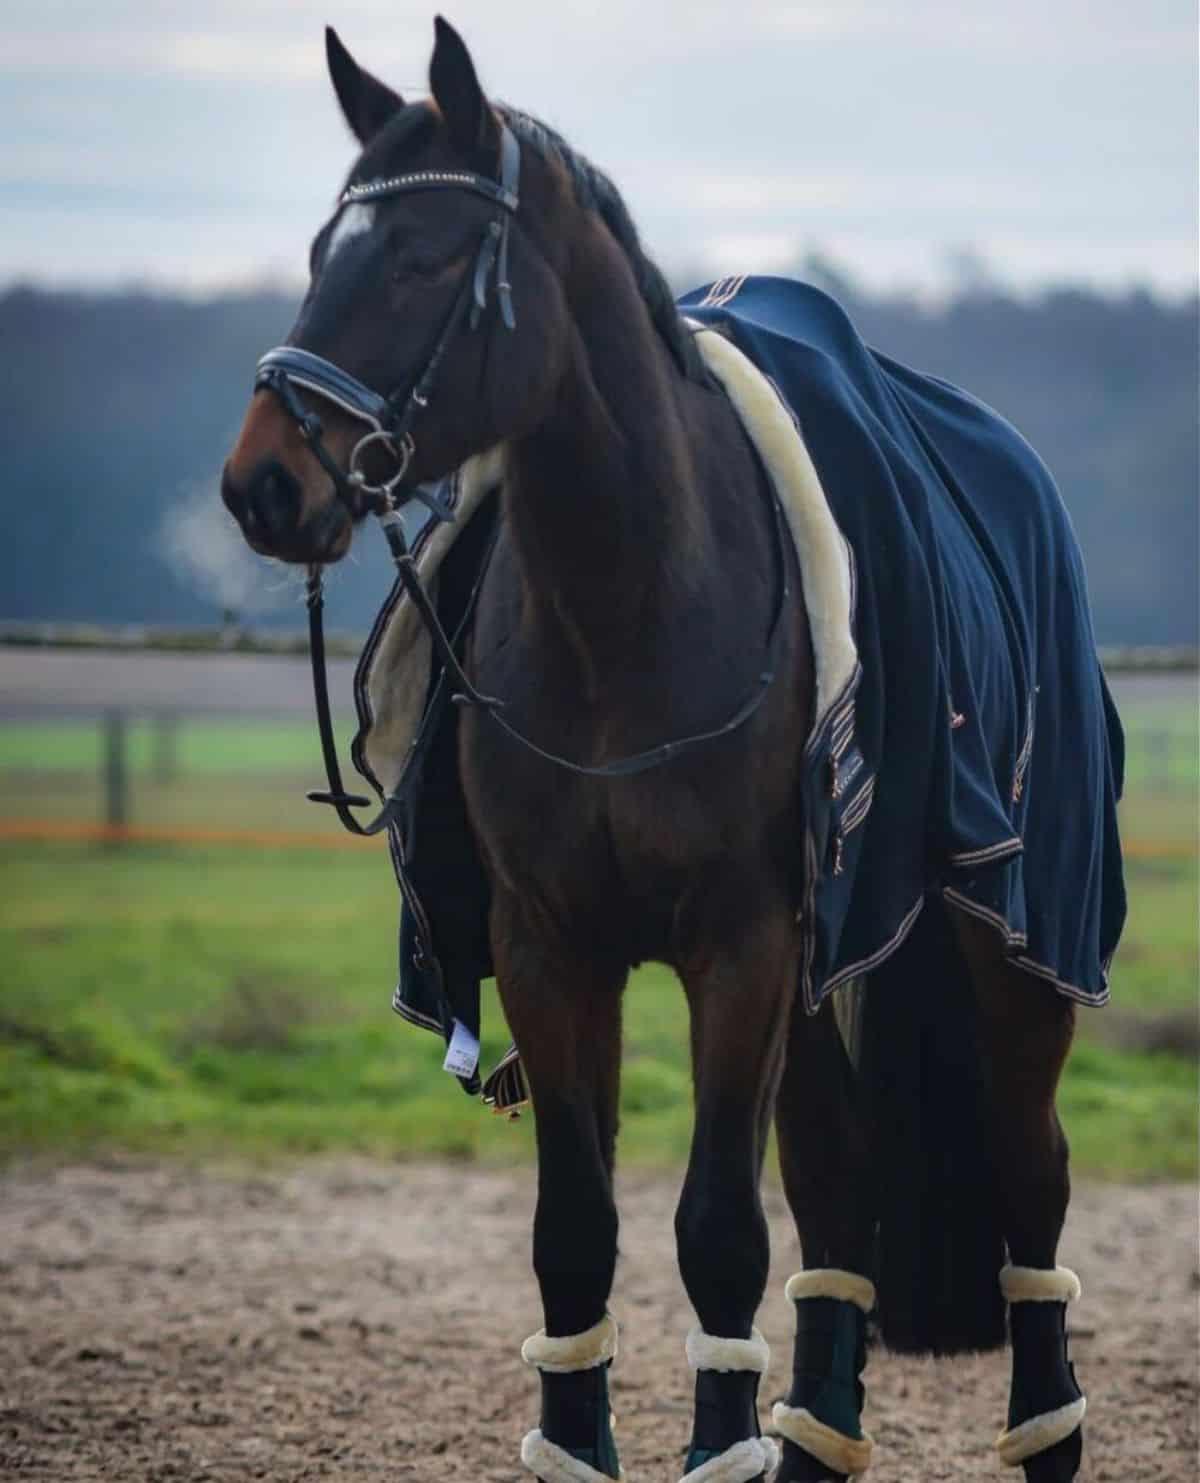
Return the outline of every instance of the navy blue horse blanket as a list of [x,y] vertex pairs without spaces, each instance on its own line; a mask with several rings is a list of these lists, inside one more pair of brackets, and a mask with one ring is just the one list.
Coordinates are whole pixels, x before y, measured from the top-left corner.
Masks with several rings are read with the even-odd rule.
[[772,382],[795,419],[853,563],[852,627],[859,663],[807,742],[804,813],[810,853],[805,911],[809,944],[800,980],[810,1011],[835,986],[878,965],[904,938],[931,892],[992,924],[1019,966],[1083,1003],[1107,999],[1107,967],[1123,926],[1125,901],[1116,811],[1124,774],[1122,729],[1098,663],[1081,558],[1066,509],[1048,470],[1016,430],[992,409],[945,381],[912,371],[866,346],[839,305],[812,286],[775,277],[720,281],[680,302],[687,317],[724,335]]
[[[1048,471],[1022,437],[994,411],[950,384],[900,365],[866,346],[839,305],[814,288],[788,279],[726,279],[681,301],[711,372],[729,360],[807,474],[809,506],[818,506],[843,579],[835,614],[846,661],[821,697],[822,654],[829,651],[830,614],[814,611],[821,582],[803,582],[817,658],[819,714],[804,747],[804,953],[798,985],[811,1012],[835,986],[879,966],[902,943],[931,896],[991,923],[1015,963],[1081,1003],[1101,1003],[1126,910],[1116,812],[1122,784],[1124,737],[1095,654],[1082,562],[1066,510]],[[358,668],[356,764],[379,792],[404,804],[389,839],[403,897],[396,1011],[452,1041],[463,1033],[474,1050],[454,1069],[469,1092],[479,1089],[480,980],[490,973],[486,884],[462,800],[454,742],[457,713],[423,636],[398,583],[380,614]],[[426,507],[412,504],[410,541],[437,569],[439,611],[448,630],[465,633],[487,556],[503,459],[491,473],[479,460],[444,482],[443,498],[459,513],[463,534],[437,536]],[[725,382],[765,462],[763,433]]]

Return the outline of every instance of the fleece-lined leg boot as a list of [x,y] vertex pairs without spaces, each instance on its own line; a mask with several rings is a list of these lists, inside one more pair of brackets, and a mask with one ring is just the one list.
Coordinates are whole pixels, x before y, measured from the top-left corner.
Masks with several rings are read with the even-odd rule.
[[576,1335],[549,1338],[543,1330],[524,1341],[521,1358],[540,1372],[542,1405],[540,1428],[526,1434],[521,1447],[521,1461],[544,1483],[605,1483],[623,1477],[613,1434],[608,1389],[608,1371],[617,1351],[617,1326],[608,1314],[595,1327]]
[[697,1327],[689,1333],[686,1345],[687,1360],[695,1375],[695,1402],[693,1432],[685,1466],[683,1483],[746,1483],[763,1478],[776,1467],[778,1452],[774,1442],[760,1435],[757,1413],[757,1387],[769,1364],[770,1350],[757,1328],[747,1340],[711,1336]]
[[862,1430],[861,1415],[865,1394],[860,1378],[865,1365],[866,1320],[875,1302],[874,1285],[864,1276],[837,1269],[819,1269],[795,1274],[786,1285],[786,1297],[795,1304],[796,1318],[792,1381],[786,1402],[775,1405],[772,1422],[784,1439],[783,1459],[776,1483],[836,1483],[864,1472],[871,1462],[873,1439]]
[[1067,1268],[1047,1269],[1007,1266],[1000,1273],[1000,1287],[1010,1307],[1012,1373],[1007,1427],[996,1440],[997,1453],[1006,1464],[1023,1467],[1027,1483],[1068,1483],[1078,1473],[1082,1452],[1082,1420],[1087,1406],[1068,1356],[1066,1313],[1068,1304],[1081,1296],[1079,1278]]

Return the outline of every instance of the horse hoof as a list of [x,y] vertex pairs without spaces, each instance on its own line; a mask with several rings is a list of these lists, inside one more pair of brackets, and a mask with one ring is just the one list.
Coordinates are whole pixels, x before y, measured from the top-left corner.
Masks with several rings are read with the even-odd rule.
[[1082,1427],[1077,1427],[1071,1434],[1049,1448],[1025,1460],[1022,1465],[1026,1483],[1070,1483],[1076,1476],[1080,1467],[1082,1452]]
[[772,1483],[851,1483],[847,1475],[831,1473],[809,1454],[788,1447],[780,1466],[773,1476]]

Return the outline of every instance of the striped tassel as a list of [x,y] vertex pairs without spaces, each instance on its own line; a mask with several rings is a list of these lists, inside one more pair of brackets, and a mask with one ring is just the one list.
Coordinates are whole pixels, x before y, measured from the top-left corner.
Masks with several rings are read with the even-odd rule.
[[490,1107],[495,1114],[507,1116],[511,1120],[518,1119],[522,1108],[529,1102],[528,1088],[517,1048],[513,1043],[483,1084],[481,1094],[483,1102]]

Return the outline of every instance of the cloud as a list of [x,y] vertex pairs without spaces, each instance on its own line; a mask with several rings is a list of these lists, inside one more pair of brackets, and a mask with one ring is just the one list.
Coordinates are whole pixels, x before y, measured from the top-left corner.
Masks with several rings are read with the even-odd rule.
[[[844,241],[882,261],[872,242],[899,241],[934,262],[945,242],[1022,241],[1021,272],[1058,271],[1061,243],[1077,253],[1080,274],[1106,273],[1145,246],[1147,264],[1176,282],[1194,279],[1196,168],[1192,6],[1177,0],[978,0],[914,0],[900,7],[875,0],[659,0],[456,0],[452,17],[468,37],[485,83],[552,122],[614,176],[657,255],[677,262],[703,242],[758,241],[765,262],[788,240]],[[148,274],[200,284],[256,277],[267,263],[289,263],[299,278],[308,237],[321,221],[353,151],[325,78],[321,29],[331,10],[324,0],[111,0],[101,9],[75,0],[45,0],[7,16],[0,89],[0,273],[110,281]],[[423,90],[432,32],[425,0],[337,0],[337,28],[362,61],[404,91]]]

